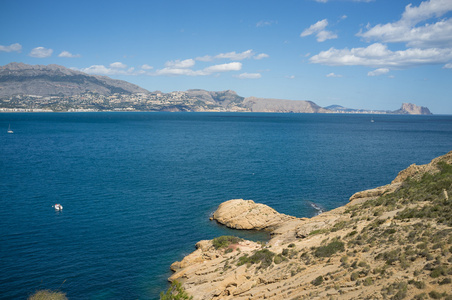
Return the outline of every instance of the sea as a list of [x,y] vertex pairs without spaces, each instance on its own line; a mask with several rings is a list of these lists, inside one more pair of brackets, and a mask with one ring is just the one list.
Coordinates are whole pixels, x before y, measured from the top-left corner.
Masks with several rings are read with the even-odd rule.
[[[223,235],[232,235],[263,242],[269,238],[266,233],[228,229],[208,219],[221,202],[241,198],[269,205],[280,212],[298,217],[309,217],[345,204],[353,193],[390,183],[401,170],[414,163],[423,164],[452,150],[452,115],[415,116],[409,115],[230,113],[94,112],[86,113],[0,113],[0,299],[25,299],[39,289],[61,290],[71,299],[159,299],[159,293],[168,289],[167,279],[171,274],[170,265],[193,251],[197,242]],[[57,203],[63,206],[63,211],[56,211],[52,206]],[[7,133],[8,125],[14,133]]]

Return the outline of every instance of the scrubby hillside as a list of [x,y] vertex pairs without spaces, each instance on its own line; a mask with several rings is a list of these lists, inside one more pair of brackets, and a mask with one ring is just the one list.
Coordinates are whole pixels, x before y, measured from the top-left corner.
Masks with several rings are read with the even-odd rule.
[[[413,166],[401,172],[394,182],[384,187],[355,194],[347,205],[309,219],[283,218],[279,224],[271,226],[271,239],[266,245],[226,237],[197,243],[197,250],[172,266],[175,272],[169,280],[182,283],[182,287],[195,299],[452,299],[452,198],[452,151],[424,166]],[[238,215],[246,219],[248,212],[254,216],[256,208],[263,211],[261,206],[252,206],[245,200],[231,200],[228,211],[219,213],[223,216],[229,214],[236,224]],[[246,211],[241,211],[239,207],[245,207]],[[227,225],[228,219],[221,222]]]

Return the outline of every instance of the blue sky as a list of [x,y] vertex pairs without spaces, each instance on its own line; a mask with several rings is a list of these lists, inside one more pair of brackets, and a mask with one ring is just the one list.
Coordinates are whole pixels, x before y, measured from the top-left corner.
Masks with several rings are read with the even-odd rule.
[[137,84],[151,91],[159,90],[167,92],[199,88],[212,91],[235,90],[239,95],[297,100],[311,100],[321,106],[337,104],[353,108],[396,110],[405,101],[428,107],[434,114],[452,114],[452,0],[407,1],[403,0],[348,0],[218,1],[214,0],[202,1],[38,1],[0,0],[0,65],[16,62],[45,65],[56,64],[93,74],[105,75]]

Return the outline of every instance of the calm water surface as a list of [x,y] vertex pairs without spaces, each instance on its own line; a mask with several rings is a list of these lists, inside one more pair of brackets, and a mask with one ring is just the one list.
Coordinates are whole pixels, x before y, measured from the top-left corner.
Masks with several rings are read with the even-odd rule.
[[[271,206],[280,212],[300,217],[313,216],[316,212],[311,203],[328,210],[344,204],[354,192],[387,184],[403,169],[413,163],[423,164],[452,150],[452,116],[406,116],[374,115],[372,124],[368,115],[190,113],[45,113],[41,114],[0,114],[0,299],[23,299],[38,289],[60,289],[73,299],[158,299],[159,292],[166,289],[170,264],[192,251],[197,241],[227,234],[258,240],[266,239],[265,234],[230,230],[209,221],[209,216],[221,202],[236,198],[251,199]],[[63,212],[55,212],[51,206],[60,202],[64,207]],[[15,134],[6,134],[9,123]]]

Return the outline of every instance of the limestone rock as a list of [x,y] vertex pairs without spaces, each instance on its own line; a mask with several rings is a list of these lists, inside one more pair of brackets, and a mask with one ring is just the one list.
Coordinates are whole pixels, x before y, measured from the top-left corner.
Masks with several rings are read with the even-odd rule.
[[375,198],[387,193],[391,193],[397,190],[400,186],[400,182],[394,182],[393,180],[393,183],[388,185],[383,186],[372,189],[367,190],[358,192],[352,195],[349,200],[350,202],[359,199]]
[[214,213],[212,219],[230,228],[238,229],[257,230],[269,229],[283,222],[295,218],[290,216],[278,213],[275,209],[263,204],[258,204],[251,200],[234,199],[222,203]]

